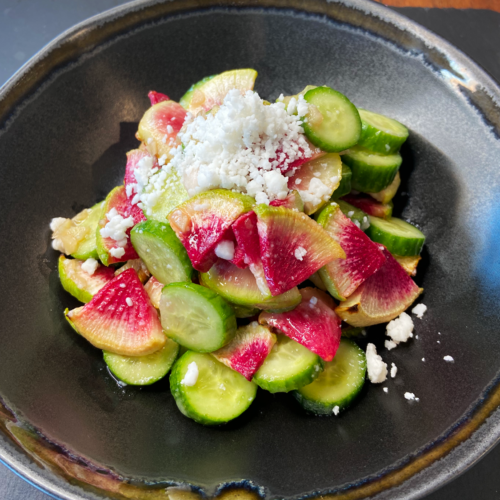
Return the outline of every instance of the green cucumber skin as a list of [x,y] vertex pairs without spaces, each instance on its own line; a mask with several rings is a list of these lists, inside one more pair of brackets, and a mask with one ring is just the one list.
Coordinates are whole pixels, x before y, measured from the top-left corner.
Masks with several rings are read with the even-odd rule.
[[182,387],[181,382],[183,378],[183,372],[182,372],[184,364],[189,364],[193,352],[188,350],[178,358],[173,367],[169,379],[171,392],[177,406],[181,413],[187,417],[192,419],[197,422],[204,425],[211,426],[224,424],[233,419],[236,418],[246,411],[255,398],[257,391],[257,385],[253,384],[255,386],[255,390],[250,398],[248,398],[248,402],[246,406],[241,408],[231,419],[219,419],[213,418],[200,414],[190,403],[188,397],[179,389]]
[[281,392],[286,393],[300,388],[313,382],[323,370],[324,364],[319,355],[317,361],[306,370],[286,380],[278,381],[266,380],[265,378],[258,376],[258,371],[252,380],[261,388],[271,393],[279,393]]
[[348,113],[352,113],[352,117],[354,120],[352,133],[350,138],[343,141],[337,142],[320,137],[314,127],[305,121],[302,126],[307,137],[314,145],[327,152],[332,153],[340,152],[356,145],[359,140],[361,132],[361,120],[357,109],[346,96],[335,90],[328,87],[315,87],[304,94],[304,99],[309,102],[314,100],[315,98],[323,93],[329,93],[333,97],[341,101],[346,105],[346,109]]
[[64,290],[81,302],[86,304],[91,301],[93,296],[87,291],[79,288],[74,285],[72,280],[66,276],[66,272],[63,265],[64,261],[61,257],[58,260],[58,272],[61,284]]
[[395,156],[393,164],[386,166],[373,166],[351,153],[347,153],[342,156],[342,161],[348,165],[352,172],[351,185],[354,190],[367,193],[376,193],[381,191],[388,187],[393,181],[402,162],[401,157],[398,152]]
[[185,282],[191,280],[194,271],[186,250],[169,224],[164,222],[160,222],[155,220],[147,220],[136,225],[132,230],[130,234],[131,242],[139,256],[143,260],[151,274],[159,281],[165,285],[174,282],[173,272],[168,270],[165,266],[170,265],[166,258],[160,259],[164,261],[165,267],[153,262],[155,255],[147,251],[149,249],[147,240],[150,238],[153,244],[155,241],[165,248],[165,254],[171,253],[170,259],[177,258],[175,265],[177,270],[182,269],[184,276],[179,276],[174,281]]
[[[162,296],[177,288],[183,288],[192,291],[200,295],[215,309],[219,312],[222,320],[221,329],[224,333],[219,344],[206,349],[200,348],[196,349],[196,352],[202,353],[215,351],[230,342],[236,333],[237,327],[236,315],[232,306],[223,298],[213,291],[200,285],[192,283],[172,283],[165,286],[162,290]],[[164,327],[164,330],[167,336],[182,346],[186,347],[191,350],[195,351],[195,349],[185,343],[185,339],[170,331]],[[160,302],[160,312],[161,310],[161,300]]]
[[407,130],[406,136],[399,137],[387,133],[374,127],[363,118],[363,112],[366,111],[359,107],[362,126],[361,133],[358,145],[366,150],[385,155],[397,153],[408,137],[408,131],[404,125],[399,122],[396,122]]
[[343,196],[344,196],[350,193],[352,189],[352,172],[350,168],[342,161],[342,175],[340,183],[338,187],[331,196],[332,200],[336,200]]
[[347,409],[358,395],[362,389],[364,385],[366,373],[366,355],[351,339],[341,338],[341,344],[349,344],[355,348],[359,360],[363,362],[360,366],[362,372],[357,382],[354,386],[349,394],[340,400],[329,403],[311,399],[302,394],[300,389],[296,390],[291,393],[299,403],[306,411],[318,416],[331,416],[333,413],[333,409],[337,406],[339,407],[339,411]]
[[421,238],[406,238],[396,235],[392,235],[377,227],[377,217],[370,216],[370,227],[365,231],[372,241],[383,244],[391,253],[402,257],[413,256],[418,256],[420,253],[425,242],[425,237],[423,234]]

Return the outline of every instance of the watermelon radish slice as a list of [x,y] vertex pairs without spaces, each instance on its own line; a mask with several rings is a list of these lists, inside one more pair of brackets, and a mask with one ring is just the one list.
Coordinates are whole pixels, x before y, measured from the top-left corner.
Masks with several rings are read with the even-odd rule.
[[165,94],[154,91],[150,91],[148,94],[148,98],[150,99],[151,105],[152,106],[161,102],[170,100],[170,98]]
[[193,266],[197,270],[201,272],[207,272],[217,260],[215,250],[218,244],[224,239],[232,224],[240,215],[251,210],[255,200],[249,196],[222,189],[216,189],[199,194],[184,202],[171,212],[168,218],[171,226],[186,249]]
[[335,309],[338,316],[344,321],[352,326],[363,327],[387,322],[397,317],[411,305],[423,290],[418,287],[394,258],[387,249],[380,245],[386,259],[385,264],[374,274],[370,277],[344,302]]
[[80,301],[84,303],[88,303],[96,293],[115,277],[112,269],[99,265],[92,275],[81,268],[85,261],[74,259],[68,259],[62,254],[59,259],[58,269],[61,282],[64,289]]
[[126,220],[131,216],[131,207],[126,195],[126,191],[124,186],[120,186],[113,189],[108,195],[104,204],[101,218],[98,223],[96,235],[97,252],[102,263],[106,266],[117,263],[139,258],[130,241],[130,231],[133,226],[129,227],[126,232],[126,243],[124,247],[124,252],[121,256],[112,255],[116,250],[121,248],[117,241],[109,237],[103,237],[101,231],[106,225],[108,221],[107,215],[112,209],[116,209],[117,213]]
[[249,90],[253,89],[257,73],[254,69],[239,69],[224,72],[213,77],[204,80],[197,85],[187,104],[187,110],[194,115],[201,111],[208,111],[214,107],[222,103],[229,90],[236,89],[240,90],[242,94]]
[[160,300],[161,298],[161,294],[164,284],[160,282],[153,277],[151,277],[144,286],[144,288],[149,297],[152,304],[156,309],[159,309]]
[[[302,148],[298,147],[301,154],[297,159],[290,163],[287,164],[288,156],[285,152],[285,157],[281,163],[277,167],[281,172],[283,174],[294,171],[301,167],[305,163],[311,161],[327,154],[327,153],[323,151],[315,146],[307,139],[312,154],[306,156],[306,155]],[[282,150],[280,148],[276,153],[276,155],[271,161],[283,154]]]
[[346,259],[335,259],[319,270],[319,275],[330,293],[336,298],[343,301],[353,293],[363,282],[377,271],[385,262],[385,257],[378,244],[372,242],[364,232],[360,229],[347,217],[343,214],[338,204],[332,203],[324,208],[318,217],[317,221],[334,240],[340,244],[346,255]]
[[339,153],[330,153],[305,163],[288,179],[288,185],[289,189],[297,189],[304,203],[304,212],[309,215],[315,212],[328,201],[340,183],[342,175],[342,164]]
[[310,287],[299,290],[303,300],[294,310],[283,313],[271,313],[263,312],[259,317],[259,323],[273,327],[318,355],[327,362],[332,360],[339,346],[341,335],[340,320],[333,310],[334,302],[327,294],[319,290]]
[[260,367],[276,342],[276,335],[270,332],[268,327],[260,325],[255,321],[248,325],[238,328],[236,335],[229,344],[218,350],[211,353],[216,359],[232,369],[243,375],[246,379],[250,381],[255,373]]
[[414,277],[417,273],[417,266],[421,259],[421,255],[413,256],[406,256],[402,257],[402,256],[393,255],[397,262],[401,265],[408,275]]
[[158,315],[134,270],[128,269],[112,280],[99,291],[87,305],[68,312],[67,316],[76,330],[93,345],[98,348],[118,354],[130,356],[141,356],[150,354],[160,349],[165,345],[166,341]]
[[283,200],[274,200],[269,203],[270,206],[278,207],[280,206],[301,212],[304,212],[304,203],[298,192],[295,190]]
[[280,311],[289,310],[297,306],[301,302],[301,297],[297,288],[295,287],[281,295],[272,297],[269,291],[264,294],[259,287],[253,274],[248,267],[243,269],[239,268],[231,262],[219,259],[209,272],[200,274],[200,284],[211,289],[233,304],[246,307],[257,307],[264,310]]
[[388,204],[383,204],[376,201],[370,196],[361,194],[357,195],[349,194],[341,198],[341,199],[366,213],[366,214],[386,219],[390,218],[392,215],[393,205],[391,200]]
[[160,102],[154,105],[147,110],[140,121],[137,134],[137,138],[145,144],[150,154],[161,158],[164,154],[168,160],[171,148],[178,145],[177,135],[183,125],[187,112],[181,105],[173,101],[169,100]]
[[334,259],[345,258],[345,254],[340,245],[331,238],[320,225],[303,213],[296,212],[282,207],[272,207],[264,205],[258,205],[254,210],[258,219],[257,223],[260,243],[260,254],[267,283],[273,296],[281,294],[301,283],[319,269]]

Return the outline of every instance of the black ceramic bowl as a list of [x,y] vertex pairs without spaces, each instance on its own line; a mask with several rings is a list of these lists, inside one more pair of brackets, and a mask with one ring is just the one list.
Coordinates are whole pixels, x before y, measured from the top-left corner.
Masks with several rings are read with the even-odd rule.
[[[0,393],[7,407],[0,411],[0,458],[43,489],[65,499],[126,498],[166,498],[165,486],[178,483],[195,485],[210,495],[227,486],[241,486],[272,498],[332,493],[337,498],[418,498],[465,469],[493,445],[500,434],[498,403],[500,268],[498,247],[500,230],[500,140],[499,89],[481,69],[445,42],[416,25],[378,5],[361,0],[299,2],[292,0],[236,1],[186,0],[166,2],[139,1],[106,13],[70,30],[28,63],[0,92],[0,192],[1,222]],[[314,418],[305,415],[290,396],[261,393],[247,414],[223,428],[205,428],[180,415],[170,394],[167,380],[143,389],[117,387],[106,370],[100,352],[78,337],[63,320],[63,308],[77,305],[60,287],[56,269],[57,253],[50,248],[49,220],[55,216],[70,216],[102,199],[123,177],[126,152],[137,145],[134,135],[138,121],[148,105],[147,92],[153,88],[178,99],[192,83],[207,75],[237,67],[253,67],[260,71],[255,90],[269,99],[296,92],[308,84],[327,84],[346,94],[357,105],[390,115],[408,125],[412,133],[403,151],[403,186],[395,207],[406,218],[421,226],[428,238],[417,282],[426,289],[422,300],[430,308],[423,320],[415,319],[418,338],[382,356],[399,367],[398,378],[388,381],[389,394],[369,383],[355,406],[337,418]],[[409,390],[421,400],[411,404],[402,395]],[[371,334],[379,348],[384,343],[381,331]],[[445,363],[443,356],[452,355],[455,363]]]

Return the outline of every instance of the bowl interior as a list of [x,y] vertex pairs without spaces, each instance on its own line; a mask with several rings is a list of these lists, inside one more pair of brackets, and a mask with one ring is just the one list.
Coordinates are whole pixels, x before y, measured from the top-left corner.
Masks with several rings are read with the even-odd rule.
[[[4,129],[0,137],[0,189],[2,277],[0,319],[0,393],[9,405],[51,439],[77,454],[127,476],[152,481],[183,480],[210,490],[215,484],[244,478],[266,487],[272,495],[292,496],[358,482],[398,463],[436,440],[459,420],[492,381],[498,372],[500,276],[498,247],[500,230],[499,173],[500,143],[478,111],[464,97],[450,76],[421,57],[364,31],[318,17],[287,10],[216,9],[175,16],[120,37],[65,68],[46,84]],[[384,384],[390,391],[368,384],[356,404],[339,418],[312,418],[303,413],[290,395],[261,393],[247,413],[223,428],[203,428],[179,414],[165,380],[147,388],[119,387],[106,370],[101,353],[75,334],[63,318],[63,309],[79,305],[58,285],[57,253],[50,248],[49,220],[56,216],[70,217],[104,198],[108,191],[122,182],[126,152],[139,144],[134,137],[138,122],[148,105],[147,92],[153,89],[178,99],[192,83],[207,75],[238,67],[254,67],[259,73],[255,90],[267,99],[298,92],[307,84],[326,84],[346,94],[358,106],[392,116],[409,126],[412,134],[403,149],[402,184],[395,211],[421,227],[428,239],[417,281],[425,290],[422,300],[429,308],[423,320],[414,319],[416,339],[383,355],[385,362],[397,364],[398,376]],[[384,346],[382,327],[368,334],[378,347]],[[405,391],[416,393],[421,402],[411,404],[403,397]],[[445,363],[443,356],[452,355],[455,363]]]

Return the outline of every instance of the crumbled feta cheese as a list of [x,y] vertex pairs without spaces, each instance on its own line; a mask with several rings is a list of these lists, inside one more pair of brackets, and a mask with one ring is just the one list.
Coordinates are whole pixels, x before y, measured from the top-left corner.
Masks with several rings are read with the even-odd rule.
[[190,387],[195,385],[197,381],[199,373],[198,367],[196,363],[197,362],[191,362],[188,366],[188,368],[184,377],[181,381],[181,384]]
[[416,397],[414,393],[406,392],[404,395],[405,398],[410,401],[414,401],[418,402],[419,400],[420,399]]
[[425,358],[422,358],[422,362],[425,362]]
[[340,410],[339,406],[334,406],[333,410],[333,414],[336,416],[338,415]]
[[385,393],[388,393],[389,391],[387,387],[384,387],[383,390]]
[[447,362],[454,362],[454,358],[452,356],[448,355],[445,355],[443,359]]
[[50,229],[54,232],[68,219],[60,217],[55,217],[57,218],[53,218],[50,223]]
[[387,365],[377,353],[375,345],[369,342],[366,349],[366,357],[368,376],[372,383],[380,383],[384,382],[387,378]]
[[412,313],[418,317],[420,319],[424,318],[423,317],[423,316],[427,310],[427,306],[422,303],[421,303],[417,305],[412,309]]
[[172,168],[178,172],[190,196],[215,188],[224,188],[251,195],[259,202],[266,203],[275,199],[283,199],[289,192],[287,185],[288,178],[280,172],[287,170],[288,166],[298,159],[312,157],[312,152],[303,132],[302,123],[299,115],[290,114],[294,105],[299,112],[306,113],[308,104],[301,95],[292,106],[288,105],[288,112],[283,102],[277,102],[266,106],[256,93],[248,90],[243,96],[237,88],[229,91],[216,114],[200,114],[194,117],[188,113],[183,130],[177,135],[182,144],[170,151],[173,157],[170,163]]
[[225,391],[226,389],[225,385],[222,383],[221,383],[219,387],[220,389]]
[[392,363],[390,372],[391,378],[395,378],[397,374],[398,370],[397,365],[396,367],[395,363]]
[[125,249],[122,247],[114,247],[109,250],[110,255],[116,258],[121,258],[125,253]]
[[413,337],[413,331],[414,325],[412,320],[410,316],[404,312],[400,314],[400,316],[391,321],[387,324],[386,331],[386,335],[389,336],[396,345],[402,342],[406,342],[409,338]]
[[93,258],[89,258],[82,264],[81,268],[88,274],[93,275],[99,266],[99,262],[95,259]]
[[353,211],[349,211],[347,214],[347,215],[350,219],[354,214],[355,212]]
[[361,229],[364,231],[370,227],[370,223],[368,217],[366,216],[364,216],[362,220],[360,229]]
[[130,307],[133,305],[133,302],[131,298],[129,297],[127,297],[126,300],[127,305]]
[[225,260],[229,260],[233,259],[235,250],[233,241],[232,241],[224,240],[226,241],[222,241],[216,246],[215,251],[216,256],[220,258]]
[[120,288],[125,288],[126,287],[125,283],[120,283],[119,287],[120,285]]
[[294,252],[294,255],[297,260],[302,261],[304,256],[307,254],[307,250],[306,250],[302,247],[300,246],[296,248]]
[[320,204],[324,199],[325,197],[329,197],[331,194],[329,187],[324,184],[319,178],[313,177],[310,181],[307,190],[298,190],[299,193],[304,203],[310,203],[315,206]]
[[169,124],[168,126],[167,124],[167,132],[168,134],[172,134],[174,130],[173,131],[173,127]]
[[312,297],[311,298],[309,301],[311,303],[309,304],[316,305],[318,301],[316,297],[314,296]]
[[66,250],[66,249],[62,240],[56,238],[56,239],[53,240],[51,245],[54,250],[64,253],[68,253]]
[[398,346],[397,345],[397,344],[391,340],[385,340],[385,347],[389,350],[391,350]]
[[101,237],[108,237],[117,242],[117,246],[122,247],[126,245],[128,236],[126,230],[134,226],[133,216],[125,218],[117,212],[116,208],[112,208],[106,215],[108,221],[104,227],[100,231]]

